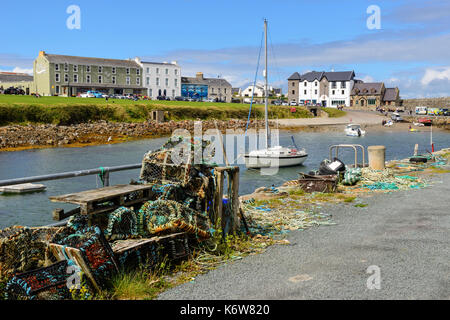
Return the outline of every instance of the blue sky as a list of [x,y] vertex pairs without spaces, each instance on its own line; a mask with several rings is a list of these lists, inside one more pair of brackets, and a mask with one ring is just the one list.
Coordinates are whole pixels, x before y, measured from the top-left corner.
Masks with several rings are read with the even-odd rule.
[[[357,77],[366,81],[384,81],[387,86],[399,86],[402,97],[450,96],[450,1],[428,1],[406,0],[382,1],[346,0],[342,1],[262,0],[220,1],[216,0],[116,1],[107,0],[37,1],[26,0],[19,3],[11,1],[2,3],[0,25],[3,31],[0,43],[0,70],[29,71],[40,49],[51,53],[124,59],[137,56],[154,61],[179,61],[183,75],[189,76],[200,70],[210,77],[223,76],[235,86],[243,86],[253,80],[263,27],[263,18],[269,19],[270,47],[271,51],[269,73],[272,85],[286,86],[286,80],[294,71],[303,72],[311,70],[355,70]],[[81,11],[81,30],[70,30],[66,27],[67,9],[71,5],[78,5]],[[381,29],[368,30],[366,23],[370,15],[366,11],[370,5],[378,5],[381,13]]]

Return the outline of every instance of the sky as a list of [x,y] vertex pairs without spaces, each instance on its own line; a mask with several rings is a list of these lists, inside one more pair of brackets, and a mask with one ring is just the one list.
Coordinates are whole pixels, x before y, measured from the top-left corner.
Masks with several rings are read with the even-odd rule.
[[[0,71],[32,72],[33,62],[40,50],[55,54],[124,59],[139,57],[147,61],[178,61],[184,76],[194,76],[196,72],[203,72],[206,77],[223,77],[235,87],[242,87],[254,82],[263,32],[263,19],[269,19],[269,80],[272,86],[287,88],[287,78],[294,72],[354,70],[357,78],[369,82],[383,81],[387,87],[399,87],[402,98],[450,96],[450,0],[391,0],[387,1],[343,0],[317,0],[313,1],[293,0],[187,0],[143,1],[81,0],[35,1],[25,0],[21,2],[3,1],[0,10],[0,28],[3,32],[0,42]],[[67,22],[76,23],[72,18],[74,12],[67,9],[75,5],[80,9],[79,29],[69,28]],[[375,5],[379,10],[379,16],[369,9]],[[257,80],[262,80],[261,66]]]

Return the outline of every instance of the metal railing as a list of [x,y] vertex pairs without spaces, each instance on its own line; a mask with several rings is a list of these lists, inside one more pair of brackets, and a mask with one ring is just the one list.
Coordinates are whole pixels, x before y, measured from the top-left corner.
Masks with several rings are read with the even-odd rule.
[[7,186],[28,183],[38,182],[63,179],[72,178],[90,175],[95,175],[99,174],[102,175],[104,186],[109,186],[109,174],[112,172],[124,171],[136,169],[140,169],[142,165],[141,163],[137,164],[132,164],[119,166],[109,167],[102,167],[94,169],[82,170],[51,174],[30,177],[18,178],[12,179],[0,180],[0,186]]

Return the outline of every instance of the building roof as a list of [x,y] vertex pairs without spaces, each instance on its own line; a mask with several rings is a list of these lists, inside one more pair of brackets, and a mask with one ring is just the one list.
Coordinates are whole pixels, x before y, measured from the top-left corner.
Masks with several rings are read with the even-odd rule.
[[396,88],[386,88],[384,96],[383,101],[396,101],[398,97],[398,89]]
[[297,72],[296,72],[289,77],[288,80],[295,80],[312,82],[312,81],[316,80],[320,81],[324,77],[326,77],[328,81],[349,81],[353,79],[355,75],[354,71],[327,72],[323,71],[318,72],[316,71],[311,71],[301,75]]
[[119,67],[134,68],[141,68],[134,60],[128,60],[108,59],[100,58],[84,57],[63,55],[49,54],[45,53],[46,59],[51,63],[63,64],[65,63],[81,65],[87,65],[110,66]]
[[348,81],[352,80],[355,76],[355,75],[354,71],[343,71],[339,72],[324,72],[324,76],[329,80],[327,81]]
[[355,83],[352,90],[351,95],[378,95],[382,94],[382,92],[384,85],[382,82],[376,83],[361,83],[357,82],[359,83]]
[[289,80],[300,80],[301,77],[299,73],[297,72],[293,73],[288,79]]
[[16,82],[29,81],[33,81],[33,76],[23,73],[4,72],[0,72],[0,82]]
[[146,64],[159,65],[164,65],[175,66],[179,67],[179,65],[175,63],[163,62],[153,62],[145,61],[141,61],[142,64]]
[[190,77],[181,77],[181,83],[184,84],[199,84],[211,86],[227,86],[231,87],[231,85],[227,80],[219,78],[210,78]]

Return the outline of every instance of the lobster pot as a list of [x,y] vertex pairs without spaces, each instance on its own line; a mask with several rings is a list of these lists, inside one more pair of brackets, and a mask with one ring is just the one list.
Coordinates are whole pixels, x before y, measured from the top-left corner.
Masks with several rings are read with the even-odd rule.
[[118,273],[118,267],[112,250],[109,244],[105,238],[101,230],[97,227],[90,227],[70,235],[54,244],[50,244],[51,251],[61,259],[71,260],[78,265],[94,287],[98,290],[107,288],[110,280],[114,274]]
[[108,219],[108,225],[104,232],[105,237],[110,241],[127,239],[137,235],[137,220],[136,215],[133,210],[125,207],[120,207],[113,212],[109,214]]
[[60,300],[70,298],[70,291],[67,285],[67,280],[70,275],[67,272],[68,262],[64,260],[43,268],[38,269],[15,275],[7,284],[5,291],[5,295],[8,300]]
[[115,241],[112,246],[116,259],[121,270],[131,270],[143,265],[150,268],[155,267],[160,260],[159,257],[159,246],[158,242],[153,239],[130,239],[128,240],[123,240]]
[[168,256],[172,260],[176,261],[188,258],[191,254],[189,246],[189,240],[187,235],[180,235],[178,237],[164,241],[162,241],[162,254]]

